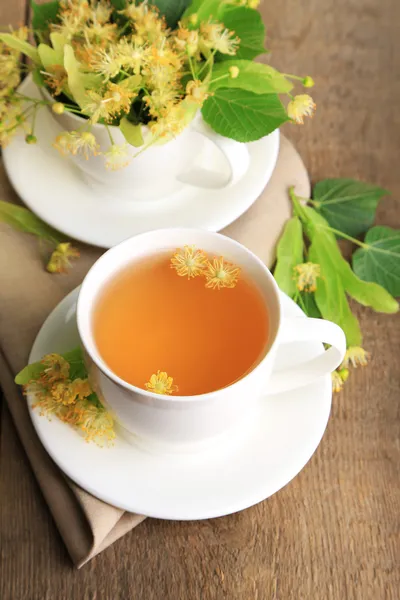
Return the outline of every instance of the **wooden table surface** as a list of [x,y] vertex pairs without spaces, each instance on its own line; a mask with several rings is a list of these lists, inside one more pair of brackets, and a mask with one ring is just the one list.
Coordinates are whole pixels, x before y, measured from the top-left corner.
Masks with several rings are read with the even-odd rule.
[[[399,600],[400,594],[399,381],[400,318],[378,315],[367,309],[357,308],[365,337],[364,346],[373,354],[370,367],[356,371],[341,394],[334,397],[332,415],[324,439],[310,462],[296,479],[270,499],[239,514],[210,521],[186,523],[166,522],[149,519],[78,571],[73,568],[23,452],[4,402],[2,407],[0,463],[1,547],[0,600],[209,600],[213,599],[244,600]],[[302,128],[290,126],[284,132],[296,142],[314,181],[327,177],[355,177],[379,184],[393,192],[378,208],[378,223],[400,227],[399,106],[400,49],[399,44],[400,1],[396,0],[265,0],[262,10],[268,29],[272,63],[288,72],[313,75],[318,85],[312,90],[318,105],[317,116]],[[23,24],[30,15],[25,0],[0,0],[0,23]]]

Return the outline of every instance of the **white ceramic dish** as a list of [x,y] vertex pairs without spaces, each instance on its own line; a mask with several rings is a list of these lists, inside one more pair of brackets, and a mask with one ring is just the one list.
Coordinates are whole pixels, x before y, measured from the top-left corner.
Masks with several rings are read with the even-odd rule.
[[[71,238],[101,247],[109,248],[129,237],[148,230],[171,227],[193,227],[219,231],[242,215],[255,201],[269,181],[277,160],[279,148],[279,131],[248,145],[250,165],[246,173],[238,183],[222,189],[206,190],[186,185],[180,191],[158,200],[145,201],[133,200],[127,191],[112,192],[98,185],[89,185],[77,167],[69,160],[60,156],[52,146],[57,133],[61,130],[47,109],[43,108],[37,115],[37,144],[32,146],[25,143],[23,136],[17,136],[3,152],[5,168],[14,188],[26,205],[42,219]],[[215,148],[210,148],[200,166],[212,165],[214,169],[221,158]],[[40,98],[38,90],[29,76],[21,86],[20,90],[27,95]],[[157,165],[153,175],[157,177]]]
[[[125,510],[158,518],[182,520],[202,519],[226,515],[249,507],[271,496],[297,475],[314,453],[323,435],[329,416],[332,396],[330,376],[325,376],[314,383],[290,392],[266,398],[257,421],[252,427],[203,451],[189,455],[152,453],[129,443],[122,432],[118,432],[115,446],[108,448],[100,448],[93,444],[87,444],[75,429],[55,419],[50,421],[35,411],[30,411],[34,426],[44,446],[57,465],[77,484],[102,500]],[[78,290],[74,290],[52,312],[40,330],[32,349],[29,362],[37,361],[48,352],[63,352],[76,346],[79,340],[76,325],[76,303]],[[298,364],[323,352],[322,344],[316,342],[287,344],[278,351],[276,367],[283,368]],[[289,298],[284,297],[282,301],[285,317],[299,316],[302,312]]]

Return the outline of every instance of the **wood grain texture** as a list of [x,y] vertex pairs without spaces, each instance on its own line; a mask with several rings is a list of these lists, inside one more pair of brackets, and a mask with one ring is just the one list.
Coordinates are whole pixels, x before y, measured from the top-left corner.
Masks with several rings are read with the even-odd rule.
[[[1,551],[0,596],[1,600],[127,600],[398,600],[400,587],[399,386],[400,319],[357,308],[364,333],[364,345],[372,354],[371,366],[354,372],[342,394],[335,396],[332,414],[324,439],[309,464],[296,479],[272,498],[240,514],[205,522],[173,523],[149,519],[78,572],[73,569],[35,482],[7,412],[3,406],[0,457],[0,545]],[[288,72],[311,74],[316,81],[317,116],[303,127],[287,127],[284,132],[296,142],[314,181],[327,177],[357,177],[374,182],[392,191],[392,196],[381,203],[377,222],[400,228],[398,151],[400,124],[398,115],[400,58],[398,44],[399,0],[310,0],[305,4],[294,0],[265,2],[262,11],[270,32],[271,62]],[[24,20],[24,4],[0,0],[0,19]]]

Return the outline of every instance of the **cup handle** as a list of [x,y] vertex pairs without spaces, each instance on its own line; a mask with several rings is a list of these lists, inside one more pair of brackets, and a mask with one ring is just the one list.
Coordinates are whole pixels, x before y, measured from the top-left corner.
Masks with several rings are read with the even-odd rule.
[[219,148],[224,156],[229,168],[229,174],[228,176],[213,170],[195,166],[177,176],[178,181],[201,188],[216,189],[220,189],[237,183],[247,171],[250,163],[250,155],[246,144],[222,136],[215,132],[203,121],[200,119],[192,123],[192,130],[206,138]]
[[330,345],[329,349],[325,350],[322,354],[295,367],[273,372],[267,386],[268,395],[291,390],[313,382],[320,377],[332,372],[340,365],[344,358],[346,350],[346,339],[343,331],[337,324],[321,319],[298,317],[284,319],[278,340],[283,344],[298,341],[319,341]]

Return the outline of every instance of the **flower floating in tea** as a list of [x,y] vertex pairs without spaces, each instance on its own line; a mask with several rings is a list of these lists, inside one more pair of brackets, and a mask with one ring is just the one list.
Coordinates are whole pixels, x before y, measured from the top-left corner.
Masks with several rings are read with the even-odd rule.
[[240,274],[240,268],[227,261],[222,257],[214,258],[213,261],[208,263],[206,275],[206,287],[214,289],[227,288],[234,288],[237,282]]
[[179,276],[187,276],[189,279],[196,276],[203,275],[208,263],[208,259],[206,253],[202,250],[198,249],[193,245],[185,245],[183,249],[178,248],[171,259],[171,268],[174,268]]
[[165,372],[158,370],[156,374],[153,374],[150,378],[149,382],[144,385],[147,390],[157,394],[164,395],[170,395],[178,391],[178,387],[175,385],[173,385],[173,378],[171,377]]
[[320,265],[310,262],[299,264],[294,267],[296,283],[296,286],[299,291],[310,292],[316,291],[317,287],[317,280],[320,276]]
[[189,278],[200,276],[204,276],[206,280],[206,287],[214,289],[229,288],[235,287],[240,274],[240,268],[225,260],[224,257],[215,257],[210,261],[205,252],[193,245],[186,245],[183,249],[179,248],[176,251],[171,260],[171,268],[175,269],[179,276],[186,276]]
[[104,442],[109,443],[115,438],[114,423],[111,414],[105,410],[97,395],[93,390],[87,377],[87,371],[84,363],[82,350],[78,348],[64,355],[54,354],[45,355],[41,361],[27,366],[15,378],[16,383],[23,386],[24,393],[34,398],[33,409],[38,408],[41,414],[50,418],[53,414],[62,421],[78,428],[84,433],[86,441],[94,441],[101,446]]

